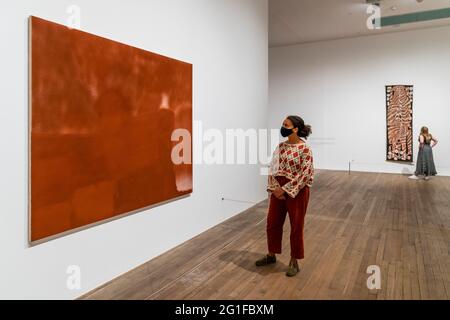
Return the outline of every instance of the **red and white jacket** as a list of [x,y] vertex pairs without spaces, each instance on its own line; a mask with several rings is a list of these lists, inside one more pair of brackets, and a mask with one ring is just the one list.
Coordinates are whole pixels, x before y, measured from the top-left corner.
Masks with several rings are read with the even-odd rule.
[[303,142],[298,144],[291,144],[283,142],[278,145],[273,154],[269,169],[268,184],[267,191],[272,191],[281,186],[275,178],[277,176],[284,176],[290,180],[290,181],[281,187],[290,197],[295,198],[299,191],[306,186],[311,187],[313,183],[314,176],[313,157],[311,148]]

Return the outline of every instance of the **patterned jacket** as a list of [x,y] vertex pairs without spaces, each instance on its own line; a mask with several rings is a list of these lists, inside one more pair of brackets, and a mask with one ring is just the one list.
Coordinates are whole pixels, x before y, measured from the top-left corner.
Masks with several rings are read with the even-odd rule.
[[284,176],[290,180],[289,182],[282,186],[282,188],[290,197],[295,198],[299,191],[306,186],[311,187],[313,183],[314,176],[313,157],[311,148],[304,143],[296,144],[291,144],[283,142],[278,145],[273,154],[269,169],[268,184],[267,191],[272,191],[281,186],[275,178],[277,176]]

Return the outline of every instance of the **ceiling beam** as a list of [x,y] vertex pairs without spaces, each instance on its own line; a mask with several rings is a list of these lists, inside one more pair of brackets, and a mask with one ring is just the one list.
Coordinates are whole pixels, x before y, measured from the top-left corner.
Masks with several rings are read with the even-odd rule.
[[[441,19],[450,18],[450,8],[445,8],[441,9],[419,12],[393,16],[389,16],[381,17],[380,25],[383,27],[404,24],[411,23],[428,21]],[[374,26],[375,24],[375,20],[373,20]]]

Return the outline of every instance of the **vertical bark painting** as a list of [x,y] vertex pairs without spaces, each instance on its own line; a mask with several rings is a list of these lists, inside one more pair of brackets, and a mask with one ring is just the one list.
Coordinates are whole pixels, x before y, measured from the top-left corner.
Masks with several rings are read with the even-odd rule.
[[413,86],[407,85],[396,85],[392,86],[386,86],[387,120],[387,161],[406,162],[413,162],[413,142],[412,138],[413,132]]
[[[30,241],[43,240],[157,204],[192,192],[192,163],[191,159],[192,127],[192,65],[38,18],[30,17],[30,68],[29,147],[30,151],[29,188]],[[174,150],[181,160],[173,161]]]

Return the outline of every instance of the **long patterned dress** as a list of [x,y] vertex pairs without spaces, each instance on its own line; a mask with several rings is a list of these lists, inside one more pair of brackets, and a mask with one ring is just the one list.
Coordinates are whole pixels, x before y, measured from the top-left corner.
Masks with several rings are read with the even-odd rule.
[[431,145],[432,137],[424,137],[424,142],[419,149],[418,155],[415,176],[433,176],[437,175],[437,172],[435,166],[433,157],[433,153]]

